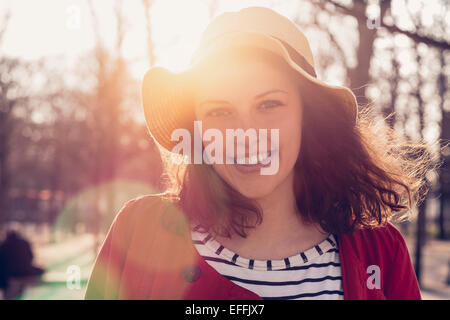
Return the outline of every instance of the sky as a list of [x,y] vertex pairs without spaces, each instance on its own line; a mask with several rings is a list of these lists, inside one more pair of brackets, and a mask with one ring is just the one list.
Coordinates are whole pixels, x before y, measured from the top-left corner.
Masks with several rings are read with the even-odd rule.
[[[95,44],[92,19],[87,0],[1,0],[0,5],[0,17],[9,9],[11,17],[5,37],[0,49],[3,53],[29,60],[62,56],[69,61],[74,61],[77,57],[93,48]],[[151,18],[153,31],[152,36],[155,43],[157,63],[175,71],[185,68],[200,38],[202,32],[210,21],[209,6],[211,0],[153,0]],[[141,0],[128,0],[123,2],[122,8],[127,20],[127,32],[124,43],[123,55],[134,63],[136,70],[142,69],[145,59],[147,53],[145,23],[145,17]],[[216,14],[226,11],[238,10],[249,5],[269,6],[288,17],[297,12],[307,15],[299,6],[300,1],[292,0],[275,1],[265,0],[222,0]],[[112,47],[115,36],[114,0],[93,0],[94,7],[98,15],[102,41]],[[428,0],[430,5],[425,8],[436,11],[427,15],[425,22],[432,21],[433,15],[441,13],[440,9],[432,5],[437,0]],[[406,27],[409,21],[400,21]],[[373,14],[372,9],[368,14]]]
[[[33,60],[44,58],[56,65],[57,61],[63,61],[63,68],[76,68],[80,56],[91,51],[96,43],[92,17],[87,0],[0,0],[0,20],[8,9],[11,15],[6,33],[0,47],[0,51],[4,54],[27,60]],[[156,64],[174,71],[181,71],[187,67],[191,56],[199,42],[202,33],[211,19],[209,11],[210,0],[153,0],[153,5],[151,10],[152,36],[155,47]],[[140,80],[148,69],[145,16],[141,0],[123,0],[122,8],[126,21],[126,31],[122,54],[128,61],[131,74]],[[220,2],[216,15],[226,11],[236,11],[244,7],[255,5],[268,6],[291,19],[295,13],[308,18],[308,9],[301,0],[225,0]],[[101,36],[104,45],[111,48],[114,44],[115,30],[114,0],[93,0],[94,9],[98,16]],[[437,0],[426,0],[427,4],[423,11],[418,4],[425,0],[417,0],[412,2],[411,10],[422,10],[424,24],[429,26],[437,15],[444,16]],[[393,11],[399,18],[398,24],[407,29],[411,27],[406,15],[401,15],[403,0],[395,0],[393,4]],[[342,84],[342,70],[330,68],[325,75],[321,75],[325,81],[335,84]],[[324,45],[329,42],[321,40],[305,31],[315,56],[319,50],[329,50]],[[351,43],[355,37],[347,32],[344,36],[348,43],[346,55],[351,62],[353,52]],[[352,24],[342,25],[343,21],[339,19],[340,25],[333,25],[333,21],[327,21],[331,28],[353,29]],[[410,43],[403,41],[406,37],[395,37],[396,45],[408,47]],[[390,45],[388,40],[378,39],[377,46]],[[376,15],[378,10],[368,10],[369,15]],[[409,73],[415,71],[406,66]],[[450,17],[448,10],[446,16]]]
[[[68,61],[75,61],[77,57],[91,50],[95,44],[95,38],[92,18],[87,0],[1,0],[0,5],[0,18],[6,9],[10,9],[11,17],[4,40],[0,48],[3,53],[27,60],[35,60],[41,58],[63,57]],[[153,30],[152,36],[155,43],[157,63],[175,71],[186,67],[190,57],[199,41],[202,32],[210,21],[208,0],[155,0],[151,12],[151,18]],[[140,76],[136,70],[142,70],[147,52],[145,21],[145,17],[141,0],[128,0],[123,2],[122,8],[127,20],[127,31],[124,42],[123,54],[126,59],[134,62],[135,76]],[[94,0],[93,4],[98,16],[102,40],[108,46],[112,46],[115,38],[114,0]],[[221,3],[218,13],[229,10],[237,10],[242,7],[253,5],[266,5],[272,1],[228,0]],[[288,4],[284,9],[291,12]]]

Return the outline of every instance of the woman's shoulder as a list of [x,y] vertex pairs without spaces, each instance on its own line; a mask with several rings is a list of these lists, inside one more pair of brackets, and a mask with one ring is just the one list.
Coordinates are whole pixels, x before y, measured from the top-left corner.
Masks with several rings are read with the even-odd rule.
[[132,219],[138,216],[155,216],[163,207],[176,202],[176,197],[168,193],[155,193],[151,194],[141,195],[127,201],[122,207],[116,215],[116,219]]
[[[367,286],[369,295],[375,294],[378,291],[373,289],[382,289],[384,297],[388,299],[421,299],[420,291],[410,257],[406,242],[400,231],[391,223],[388,222],[384,225],[370,228],[360,228],[348,234],[339,236],[339,243],[342,261],[347,270],[356,271],[350,266],[355,266],[358,271],[364,288]],[[352,279],[353,273],[347,273],[347,279]],[[369,286],[368,285],[369,281],[376,281]],[[375,288],[371,285],[376,284]]]
[[384,223],[384,225],[373,227],[360,228],[349,234],[341,236],[341,241],[344,246],[352,249],[357,252],[358,256],[367,258],[370,260],[377,258],[384,257],[392,261],[400,252],[407,253],[407,249],[406,242],[402,234],[391,222]]
[[379,226],[362,228],[356,230],[351,236],[356,237],[363,239],[372,240],[377,240],[384,241],[388,243],[395,243],[399,241],[405,241],[400,231],[390,222],[386,222],[385,224]]
[[151,231],[150,229],[161,227],[168,229],[174,228],[180,231],[182,227],[187,227],[187,219],[177,204],[179,200],[177,196],[166,192],[162,193],[148,194],[139,196],[127,201],[119,211],[116,216],[113,222],[113,227],[120,229],[124,232],[129,233],[141,228],[145,227],[147,231]]

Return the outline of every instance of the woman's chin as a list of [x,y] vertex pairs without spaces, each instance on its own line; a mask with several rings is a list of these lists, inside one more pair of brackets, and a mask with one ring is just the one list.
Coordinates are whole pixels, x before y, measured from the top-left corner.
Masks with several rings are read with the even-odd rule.
[[244,196],[250,199],[254,199],[254,200],[263,198],[272,193],[275,188],[273,187],[269,184],[261,185],[262,184],[256,185],[249,185],[245,183],[242,183],[238,185],[232,185],[234,189],[238,191]]
[[232,167],[227,167],[226,170],[220,171],[218,172],[228,184],[244,196],[250,199],[258,199],[263,198],[271,194],[275,190],[277,185],[280,181],[278,175],[262,175],[257,172],[243,172]]

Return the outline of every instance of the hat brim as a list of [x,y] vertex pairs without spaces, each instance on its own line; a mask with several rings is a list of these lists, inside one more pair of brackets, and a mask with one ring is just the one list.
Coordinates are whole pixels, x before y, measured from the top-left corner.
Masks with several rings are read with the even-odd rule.
[[321,99],[326,99],[333,102],[339,108],[348,114],[349,119],[353,119],[353,124],[357,123],[358,113],[358,106],[356,98],[352,91],[346,87],[331,85],[321,81],[311,75],[295,62],[282,42],[276,38],[255,32],[234,31],[222,35],[208,44],[206,48],[201,47],[196,51],[188,69],[178,73],[173,72],[163,67],[157,66],[148,70],[144,77],[142,91],[144,111],[148,129],[153,138],[162,146],[170,151],[178,143],[171,140],[172,131],[181,127],[191,130],[194,117],[191,102],[191,86],[193,82],[193,72],[202,61],[218,52],[237,46],[248,46],[260,48],[270,51],[280,56],[296,71],[312,84],[321,87],[324,95]]

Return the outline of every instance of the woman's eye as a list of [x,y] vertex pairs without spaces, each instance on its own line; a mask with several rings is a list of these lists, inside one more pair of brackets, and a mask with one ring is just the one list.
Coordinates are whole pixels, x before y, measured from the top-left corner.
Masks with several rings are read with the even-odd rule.
[[229,110],[223,109],[215,109],[210,111],[205,115],[215,117],[222,116],[226,116],[230,114]]
[[261,108],[265,109],[269,109],[274,108],[283,104],[280,101],[276,100],[267,100],[260,104]]

